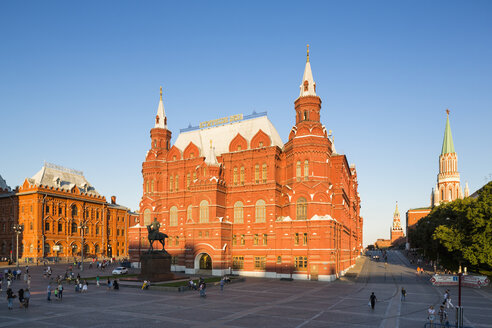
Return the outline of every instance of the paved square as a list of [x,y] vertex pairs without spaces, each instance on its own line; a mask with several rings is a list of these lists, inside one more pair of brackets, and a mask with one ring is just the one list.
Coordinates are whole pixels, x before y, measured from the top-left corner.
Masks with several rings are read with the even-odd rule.
[[[357,279],[343,279],[333,283],[309,281],[285,281],[247,277],[246,282],[226,285],[223,293],[215,286],[208,287],[206,299],[200,298],[196,291],[178,293],[123,287],[117,291],[108,291],[105,286],[97,287],[91,283],[88,293],[75,293],[73,285],[65,287],[63,301],[53,300],[50,304],[46,300],[46,280],[41,277],[41,268],[30,268],[33,278],[31,303],[28,310],[20,309],[16,298],[13,311],[7,309],[4,290],[0,304],[0,327],[195,327],[349,327],[379,327],[397,328],[423,327],[426,320],[426,311],[429,305],[439,306],[445,288],[435,288],[428,283],[428,277],[418,277],[403,256],[397,252],[389,252],[389,266],[363,258],[364,263]],[[463,302],[467,326],[479,328],[492,328],[492,289],[488,287],[483,289],[463,288]],[[378,298],[374,311],[368,305],[369,295],[373,290]],[[406,301],[401,302],[399,291],[403,285],[408,292]],[[16,281],[13,286],[15,291],[24,286],[24,281]],[[64,266],[54,266],[55,275],[64,272]],[[453,287],[450,292],[456,304],[458,291]],[[98,273],[94,269],[83,272],[92,276]],[[454,314],[450,308],[449,313],[452,319]]]

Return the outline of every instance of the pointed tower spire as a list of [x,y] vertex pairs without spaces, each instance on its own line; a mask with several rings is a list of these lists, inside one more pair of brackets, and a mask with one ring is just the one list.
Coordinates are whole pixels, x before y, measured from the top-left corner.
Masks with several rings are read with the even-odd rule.
[[396,208],[394,214],[394,216],[398,216],[397,215],[399,216],[398,203],[398,202],[397,200],[396,203]]
[[449,113],[450,113],[449,109],[446,109],[447,117],[447,119],[445,129],[444,138],[443,142],[441,155],[443,155],[449,153],[455,153],[455,151],[452,137],[449,119]]
[[314,81],[311,69],[309,57],[309,43],[307,46],[307,56],[305,68],[302,81],[300,87],[300,93],[299,97],[310,96],[316,96],[316,85]]
[[155,128],[160,128],[167,129],[167,117],[166,117],[163,103],[162,92],[162,87],[160,87],[160,99],[159,103],[156,117],[155,122]]
[[465,198],[469,197],[469,191],[468,182],[466,182],[464,192],[464,196]]

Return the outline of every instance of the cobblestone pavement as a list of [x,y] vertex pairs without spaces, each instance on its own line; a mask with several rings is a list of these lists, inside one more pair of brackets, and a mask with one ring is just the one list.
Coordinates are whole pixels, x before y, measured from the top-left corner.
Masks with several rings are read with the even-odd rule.
[[[388,265],[363,258],[364,263],[358,265],[359,276],[349,274],[351,278],[331,283],[308,281],[285,281],[247,277],[246,282],[227,285],[222,293],[215,285],[207,289],[207,298],[200,298],[197,292],[192,291],[177,293],[123,287],[118,291],[109,291],[102,286],[89,285],[89,290],[86,294],[75,293],[72,286],[66,286],[63,301],[46,302],[46,280],[42,278],[41,268],[30,268],[33,278],[31,303],[28,310],[21,309],[16,298],[13,310],[8,311],[4,290],[0,300],[0,327],[200,327],[357,327],[386,327],[397,328],[424,327],[426,320],[426,311],[429,305],[439,306],[445,288],[434,288],[428,282],[428,276],[417,276],[414,269],[402,255],[396,252],[389,252]],[[463,301],[467,326],[479,328],[492,327],[492,288],[478,289],[463,288]],[[378,299],[374,311],[368,306],[369,294],[374,291]],[[407,299],[401,303],[399,291],[403,285],[407,291]],[[453,302],[457,303],[458,288],[452,287],[451,292]],[[55,274],[64,272],[66,266],[54,266]],[[14,283],[15,292],[24,285],[23,280]],[[98,271],[94,269],[84,274],[95,276]]]

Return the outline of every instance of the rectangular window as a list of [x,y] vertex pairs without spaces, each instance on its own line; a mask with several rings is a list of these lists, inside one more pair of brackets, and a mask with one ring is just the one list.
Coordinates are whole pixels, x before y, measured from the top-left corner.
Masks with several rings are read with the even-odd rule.
[[308,242],[308,235],[309,234],[305,233],[303,235],[303,245],[306,246]]
[[233,246],[237,245],[237,239],[236,235],[233,235],[232,240],[232,244]]
[[100,226],[96,225],[95,232],[96,235],[99,235],[100,231],[99,233],[99,227]]
[[257,270],[264,270],[266,266],[266,258],[264,257],[254,257],[254,269]]
[[309,174],[309,164],[308,160],[305,160],[304,165],[304,180],[308,180]]
[[267,165],[265,162],[262,167],[262,182],[265,183],[267,182]]
[[190,173],[188,173],[187,176],[187,180],[186,185],[188,189],[190,185]]
[[258,184],[259,182],[259,178],[260,180],[259,176],[260,172],[259,171],[259,166],[257,163],[255,166],[255,183]]
[[205,237],[209,237],[209,231],[206,231],[205,233]]
[[240,181],[241,185],[244,185],[245,183],[245,169],[243,165],[240,169]]
[[194,172],[193,173],[193,180],[195,181],[197,179],[197,175],[196,171]]
[[253,245],[258,245],[258,234],[255,234],[254,236]]
[[267,234],[263,234],[263,245],[267,245]]
[[175,190],[176,192],[179,191],[179,177],[180,176],[176,175],[175,180]]
[[49,231],[50,227],[49,222],[45,222],[45,231]]
[[178,257],[176,256],[172,256],[171,260],[171,264],[174,265],[176,265],[178,262]]
[[50,213],[50,208],[48,204],[46,205],[45,206],[45,213],[48,214]]
[[282,262],[282,257],[281,256],[277,256],[277,264],[281,264]]
[[299,233],[295,233],[294,243],[296,246],[299,245]]
[[171,175],[169,182],[169,191],[172,192],[173,192],[174,182],[174,180],[172,176]]
[[238,184],[238,178],[237,173],[238,175],[237,169],[238,168],[234,167],[233,172],[233,184],[236,185]]
[[299,161],[297,161],[296,166],[296,180],[299,181],[301,180],[301,162]]
[[245,245],[245,235],[243,235],[245,234],[241,235],[241,242],[240,240],[241,245]]
[[198,234],[201,239],[202,236],[202,231],[199,231],[199,234]]
[[175,246],[179,246],[179,236],[176,236],[175,239]]
[[295,267],[297,271],[306,271],[307,269],[308,262],[308,258],[305,256],[301,256],[299,257],[295,257]]
[[238,270],[243,269],[244,267],[244,257],[242,256],[234,256],[233,259],[233,269]]
[[58,224],[58,232],[62,232],[63,230],[63,225],[60,221]]

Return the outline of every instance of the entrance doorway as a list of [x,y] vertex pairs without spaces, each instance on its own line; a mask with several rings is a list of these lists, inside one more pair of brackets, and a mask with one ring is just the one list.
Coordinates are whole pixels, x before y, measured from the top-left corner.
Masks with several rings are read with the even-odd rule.
[[202,254],[201,255],[199,261],[199,269],[202,270],[212,270],[212,262],[211,258],[208,254],[204,253]]

